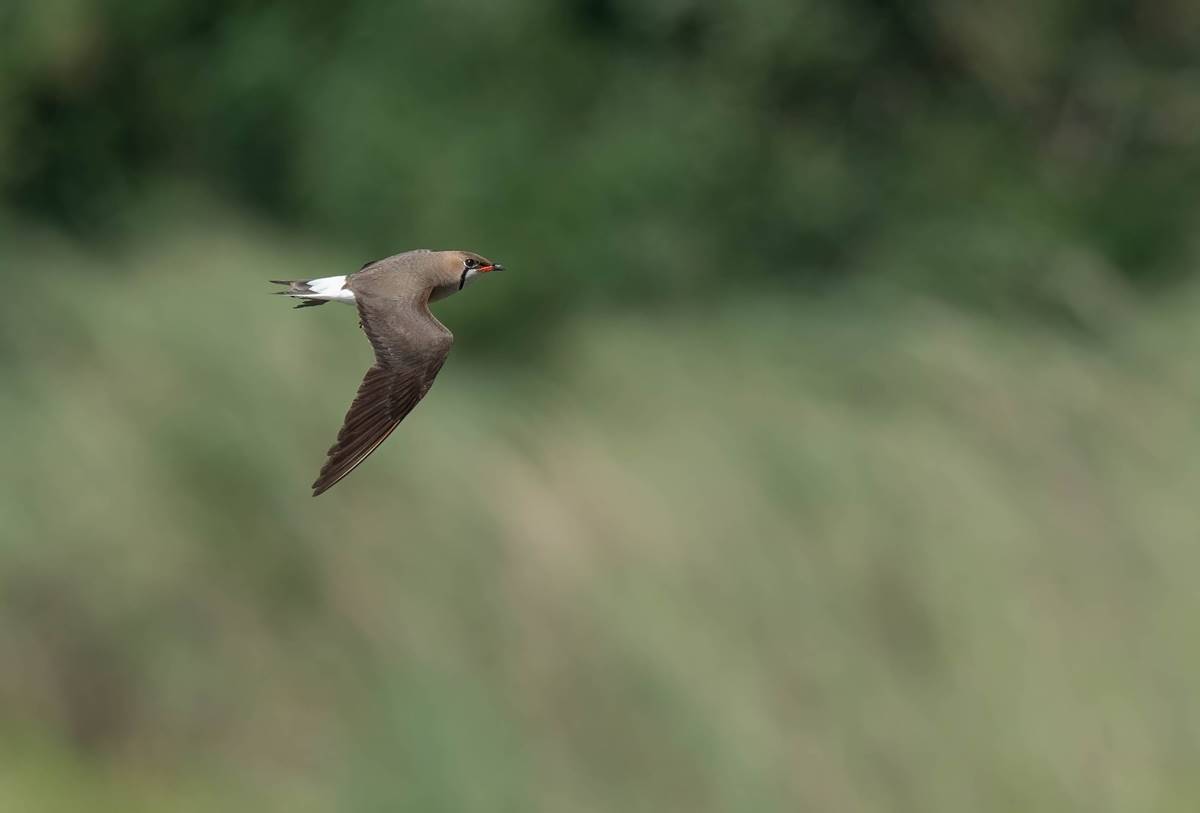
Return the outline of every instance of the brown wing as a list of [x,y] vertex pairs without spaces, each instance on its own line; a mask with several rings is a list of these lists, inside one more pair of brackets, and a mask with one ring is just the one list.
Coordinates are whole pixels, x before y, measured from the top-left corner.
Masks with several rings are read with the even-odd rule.
[[347,475],[375,450],[428,392],[453,343],[453,335],[432,316],[423,304],[397,305],[396,300],[373,299],[359,294],[358,307],[362,326],[375,351],[376,363],[368,370],[346,415],[341,429],[313,486],[313,497],[323,493]]

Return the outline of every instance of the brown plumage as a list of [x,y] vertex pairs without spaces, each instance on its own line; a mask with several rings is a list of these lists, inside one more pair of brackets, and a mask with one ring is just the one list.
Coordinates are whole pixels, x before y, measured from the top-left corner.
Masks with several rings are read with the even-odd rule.
[[476,276],[503,267],[468,251],[421,251],[404,253],[371,263],[353,275],[304,281],[276,281],[290,287],[281,293],[301,300],[299,307],[331,301],[354,302],[359,312],[360,324],[373,348],[376,360],[367,372],[313,487],[313,497],[321,494],[350,473],[379,446],[427,393],[453,345],[453,334],[429,312],[428,303],[457,292]]

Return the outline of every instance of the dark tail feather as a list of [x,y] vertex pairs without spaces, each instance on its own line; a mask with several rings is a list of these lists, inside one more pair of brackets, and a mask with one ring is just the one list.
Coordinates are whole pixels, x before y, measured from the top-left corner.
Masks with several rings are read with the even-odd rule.
[[312,293],[312,289],[308,285],[308,280],[269,280],[270,283],[287,286],[287,290],[275,293],[290,294],[301,294]]
[[306,280],[269,280],[271,283],[288,286],[286,290],[271,292],[278,295],[296,296],[302,301],[294,307],[297,309],[308,307],[313,307],[325,304],[327,300],[302,298],[302,294],[312,294],[312,290],[308,285]]

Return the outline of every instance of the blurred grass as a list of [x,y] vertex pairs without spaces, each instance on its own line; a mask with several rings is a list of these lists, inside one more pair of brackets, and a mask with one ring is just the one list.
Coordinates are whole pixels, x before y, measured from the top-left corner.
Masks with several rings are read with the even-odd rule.
[[[347,308],[294,313],[267,293],[266,277],[332,274],[362,259],[248,222],[160,212],[130,244],[100,254],[24,224],[5,224],[0,257],[22,294],[0,300],[5,456],[0,493],[0,808],[27,810],[493,810],[1183,811],[1199,800],[1200,710],[1192,619],[1197,617],[1200,343],[1195,285],[1151,306],[1082,275],[1069,300],[1083,325],[1100,302],[1104,330],[1052,329],[1034,320],[997,321],[871,285],[814,302],[766,287],[750,301],[578,319],[527,363],[518,344],[498,353],[484,334],[462,337],[430,396],[384,449],[329,495],[312,501],[306,490],[370,356]],[[439,311],[454,330],[519,275],[553,278],[553,267],[515,267]]]

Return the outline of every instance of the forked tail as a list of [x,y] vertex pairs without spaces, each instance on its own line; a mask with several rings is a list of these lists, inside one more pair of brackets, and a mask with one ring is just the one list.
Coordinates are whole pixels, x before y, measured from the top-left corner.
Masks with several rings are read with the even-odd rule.
[[282,295],[288,296],[301,301],[294,307],[299,308],[322,305],[329,301],[338,301],[352,304],[355,300],[353,292],[345,287],[346,276],[339,276],[305,280],[270,280],[271,283],[287,286],[285,290],[273,292]]

